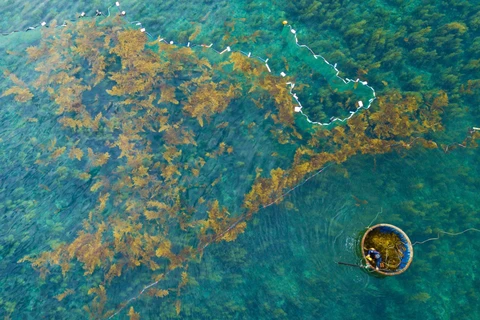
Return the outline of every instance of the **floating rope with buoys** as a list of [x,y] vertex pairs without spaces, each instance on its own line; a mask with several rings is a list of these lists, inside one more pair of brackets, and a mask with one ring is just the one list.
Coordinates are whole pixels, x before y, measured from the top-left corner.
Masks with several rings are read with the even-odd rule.
[[[291,112],[301,112],[301,105],[299,99],[293,89],[295,85],[285,72],[276,72],[270,67],[268,59],[264,59],[251,53],[238,50],[236,51],[229,46],[222,50],[215,49],[213,43],[208,44],[196,44],[188,42],[182,46],[190,48],[200,48],[203,50],[209,50],[220,55],[236,52],[242,54],[248,58],[260,60],[264,64],[265,70],[270,73],[277,73],[279,76],[290,80],[285,84],[290,86],[290,94],[299,105]],[[37,29],[46,28],[63,28],[72,22],[78,21],[89,18],[94,19],[99,19],[103,17],[109,17],[111,14],[110,10],[113,6],[107,8],[107,13],[105,16],[101,11],[97,10],[93,16],[83,12],[74,19],[65,21],[59,25],[49,24],[45,21],[28,28],[23,32],[29,32]],[[252,216],[245,214],[241,215],[228,227],[213,238],[199,244],[196,250],[196,253],[199,257],[209,245],[221,239],[239,224],[249,219]],[[137,21],[130,22],[126,19],[127,13],[120,8],[120,3],[116,1],[115,6],[119,11],[118,15],[132,25],[140,27],[138,31],[144,33],[154,40],[170,45],[178,45],[174,41],[165,39],[160,37],[154,37],[143,27],[141,22]],[[112,318],[119,314],[126,306],[137,299],[162,280],[157,280],[146,285],[136,294],[128,300],[124,300],[115,308],[115,312],[108,318]],[[359,78],[355,81],[339,77],[339,72],[335,65],[330,64],[322,57],[323,60],[317,58],[321,56],[315,55],[309,56],[308,59],[314,59],[316,63],[324,61],[324,67],[328,69],[334,73],[336,78],[341,79],[344,85],[354,86],[354,83],[366,86],[366,83],[360,83]],[[272,198],[271,202],[260,207],[261,210],[279,202],[286,196],[299,187],[322,172],[326,167],[318,170],[305,179],[284,192],[276,198]],[[305,45],[299,45],[296,33],[292,32],[293,28],[289,25],[283,28],[286,36],[290,37],[287,39],[292,45],[290,51],[297,55],[299,48],[306,48],[312,53],[314,52]],[[309,122],[320,125],[327,125],[336,121],[345,121],[351,118],[360,108],[344,119],[338,118],[333,119],[328,123],[313,122],[302,112]],[[368,93],[372,95],[370,99],[367,107],[369,107],[375,97],[375,93],[372,87],[366,87]],[[22,31],[15,30],[8,33],[1,33],[6,36]],[[164,272],[163,277],[166,277],[173,269]],[[315,68],[315,64],[311,64],[310,67]],[[291,37],[294,37],[295,42],[293,42]],[[358,103],[363,107],[363,102]],[[188,266],[188,261],[184,263]]]
[[[365,89],[363,93],[371,97],[359,98],[355,103],[355,110],[349,112],[347,116],[343,117],[331,116],[328,121],[315,121],[310,119],[308,115],[303,111],[304,107],[298,95],[294,90],[296,83],[292,81],[286,81],[285,85],[289,87],[289,93],[297,104],[294,108],[294,112],[299,113],[305,117],[308,123],[315,125],[326,126],[336,123],[344,123],[362,110],[369,109],[376,97],[375,89],[368,85],[367,81],[355,80],[348,78],[339,77],[340,71],[337,67],[337,63],[333,64],[328,61],[324,56],[317,54],[307,45],[299,43],[296,30],[287,21],[283,21],[284,29],[283,36],[286,38],[293,38],[293,40],[287,39],[288,52],[297,58],[299,58],[314,70],[322,70],[325,74],[332,71],[332,75],[329,79],[336,79],[340,80],[337,86],[345,86],[345,88],[338,87],[334,89],[341,91],[354,90],[361,91],[358,87]],[[55,28],[66,27],[68,23],[73,22],[90,17],[96,18],[107,17],[111,15],[110,9],[115,6],[118,10],[117,15],[124,18],[127,23],[138,26],[140,31],[152,39],[170,45],[184,46],[191,48],[197,47],[210,49],[220,55],[227,53],[231,53],[238,52],[249,58],[260,60],[264,65],[267,71],[281,76],[282,77],[288,77],[285,71],[273,70],[269,64],[269,58],[263,58],[254,54],[240,50],[233,50],[231,46],[227,46],[222,50],[215,49],[213,43],[207,44],[197,44],[190,42],[181,45],[173,40],[167,40],[159,36],[157,38],[147,31],[140,21],[129,21],[127,18],[127,12],[121,9],[120,1],[116,1],[114,5],[108,6],[106,16],[98,9],[90,16],[86,12],[82,12],[75,18],[67,19],[61,24],[55,26]],[[23,32],[27,32],[41,28],[49,28],[49,25],[45,20],[39,24],[27,27]],[[14,30],[9,32],[1,32],[2,35],[7,36],[15,33],[22,32],[22,30]],[[304,55],[300,49],[306,49],[309,55]],[[334,85],[333,81],[329,81],[330,85]]]

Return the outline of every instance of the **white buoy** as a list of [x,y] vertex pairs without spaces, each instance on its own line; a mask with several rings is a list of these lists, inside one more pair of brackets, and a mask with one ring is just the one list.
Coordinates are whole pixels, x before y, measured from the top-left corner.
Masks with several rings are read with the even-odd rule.
[[225,50],[224,48],[224,50],[219,53],[222,54],[226,52],[230,52],[231,50],[231,49],[228,45]]

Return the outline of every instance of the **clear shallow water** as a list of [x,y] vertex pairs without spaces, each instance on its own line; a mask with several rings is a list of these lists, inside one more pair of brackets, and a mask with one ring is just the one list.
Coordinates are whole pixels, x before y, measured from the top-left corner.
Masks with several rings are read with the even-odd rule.
[[[361,231],[381,212],[375,221],[395,224],[403,228],[414,242],[436,237],[437,229],[454,232],[478,226],[478,150],[445,146],[464,140],[468,127],[478,124],[477,94],[463,94],[459,87],[478,77],[478,69],[458,67],[479,55],[474,44],[478,32],[473,21],[475,11],[459,7],[440,19],[439,24],[455,21],[465,12],[469,32],[454,31],[451,43],[461,38],[462,59],[421,63],[408,56],[408,41],[394,49],[406,55],[401,59],[383,63],[383,67],[361,76],[378,89],[378,96],[389,95],[387,86],[428,95],[428,90],[446,90],[451,101],[442,118],[448,130],[429,132],[424,136],[437,142],[439,149],[426,150],[419,145],[383,155],[356,155],[340,165],[330,165],[325,171],[293,191],[278,205],[262,209],[250,219],[244,233],[232,242],[212,243],[184,269],[176,269],[157,287],[170,290],[166,297],[155,298],[146,293],[116,316],[125,319],[131,306],[144,318],[234,318],[265,319],[298,318],[358,319],[373,309],[378,315],[393,319],[402,317],[435,319],[474,318],[479,314],[476,269],[479,234],[466,233],[457,237],[442,236],[440,240],[415,246],[415,261],[404,275],[390,279],[376,279],[358,269],[336,265],[335,261],[357,262],[355,246]],[[59,266],[53,266],[44,280],[29,262],[17,263],[25,256],[51,250],[60,244],[74,241],[98,198],[91,190],[94,181],[71,178],[75,171],[88,169],[90,164],[74,162],[65,157],[47,167],[34,162],[54,151],[57,146],[47,150],[55,136],[59,147],[80,139],[84,147],[96,147],[95,152],[112,152],[111,159],[118,157],[115,150],[103,147],[103,135],[65,132],[46,95],[38,94],[30,104],[17,104],[9,97],[2,98],[1,221],[4,231],[1,235],[1,278],[0,315],[15,318],[88,318],[83,305],[88,305],[93,317],[101,318],[106,310],[118,310],[119,304],[137,295],[155,273],[144,266],[123,270],[122,275],[109,282],[104,279],[106,270],[98,266],[94,273],[86,275],[81,263],[73,259],[71,269],[64,277]],[[202,25],[199,42],[215,42],[220,50],[234,40],[247,52],[253,47],[260,57],[271,57],[273,67],[282,51],[281,20],[288,19],[315,50],[343,66],[342,70],[357,73],[358,64],[368,66],[367,54],[384,57],[390,47],[372,49],[353,45],[354,38],[338,23],[328,27],[322,26],[330,12],[306,3],[269,5],[261,3],[223,3],[195,5],[169,2],[141,4],[122,3],[131,20],[138,19],[152,32],[185,42],[195,29],[190,22]],[[275,110],[264,97],[259,97],[266,109],[254,109],[241,99],[233,103],[205,129],[200,129],[194,119],[198,147],[193,151],[184,148],[184,154],[195,156],[199,153],[213,152],[221,140],[234,147],[233,157],[209,160],[199,183],[211,183],[222,173],[220,187],[192,189],[181,199],[203,213],[208,209],[194,202],[201,194],[207,201],[218,199],[235,217],[241,214],[243,197],[250,189],[257,167],[264,168],[266,178],[270,169],[291,166],[292,151],[304,142],[283,144],[272,138],[272,123],[258,121],[269,111]],[[2,56],[1,65],[27,82],[35,78],[32,67],[25,66],[27,46],[39,44],[39,33],[35,31],[1,38],[2,49],[14,53]],[[2,21],[3,30],[11,30],[11,25],[28,26],[29,22],[95,8],[95,4],[71,7],[60,3],[41,12],[21,13],[15,10]],[[402,12],[394,3],[383,3],[370,12],[389,12],[392,20],[404,14],[404,23],[412,29],[401,35],[409,38],[414,31],[409,18],[415,14],[415,3]],[[169,233],[179,247],[185,244],[198,245],[195,231],[183,233],[177,224],[168,221]],[[349,25],[364,18],[371,22],[370,13],[354,4],[334,13],[340,17],[355,17]],[[106,287],[108,297],[105,310],[93,309],[102,300],[90,288]],[[307,82],[309,70],[301,60],[294,62],[295,76]],[[458,84],[450,88],[438,79],[454,73],[458,70]],[[108,176],[119,163],[113,163],[89,173]],[[410,81],[417,76],[443,71],[442,76],[427,76],[421,85]],[[188,282],[177,296],[182,271],[188,272]],[[328,95],[328,91],[316,93],[324,87],[310,85],[312,96]],[[100,105],[113,99],[98,90]],[[95,97],[85,96],[84,105],[95,107]],[[224,120],[233,123],[229,128],[217,128]],[[250,37],[259,29],[265,31],[256,38]],[[177,316],[176,302],[181,300],[181,310]],[[375,30],[355,28],[371,35]],[[104,214],[105,222],[113,214],[107,210]],[[430,9],[445,14],[445,7]],[[12,85],[3,81],[2,92]],[[206,53],[206,58],[216,61],[215,55]],[[300,118],[295,124],[306,130]],[[73,290],[62,300],[58,295]],[[242,77],[228,80],[245,83]],[[315,109],[314,100],[305,110]],[[187,179],[179,184],[192,187]],[[328,96],[335,102],[342,97]],[[162,270],[168,265],[160,260]]]

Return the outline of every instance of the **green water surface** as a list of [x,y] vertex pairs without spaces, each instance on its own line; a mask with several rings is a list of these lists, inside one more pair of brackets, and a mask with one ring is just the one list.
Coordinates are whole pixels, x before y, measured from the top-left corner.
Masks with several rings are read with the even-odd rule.
[[[430,150],[418,145],[380,155],[355,155],[342,164],[330,163],[322,173],[296,187],[276,203],[256,213],[235,241],[210,243],[201,255],[188,265],[189,283],[178,293],[173,289],[163,299],[138,293],[152,281],[152,272],[143,265],[126,271],[107,284],[102,269],[87,275],[79,262],[64,276],[56,265],[44,279],[30,262],[18,262],[27,255],[35,255],[74,240],[97,200],[90,191],[94,181],[74,179],[73,173],[89,169],[89,163],[62,158],[52,166],[37,165],[45,147],[55,138],[59,145],[79,144],[103,152],[109,151],[113,160],[120,155],[106,146],[107,132],[85,135],[80,131],[66,135],[46,93],[40,93],[25,105],[15,102],[11,96],[0,97],[0,316],[6,319],[88,319],[84,306],[97,303],[99,298],[88,292],[92,287],[106,286],[108,300],[104,310],[121,311],[113,318],[128,319],[130,306],[145,319],[363,319],[367,317],[390,319],[480,319],[480,281],[477,274],[480,244],[480,234],[474,230],[455,236],[440,234],[440,239],[414,245],[414,260],[408,271],[398,277],[378,278],[359,268],[336,265],[337,261],[359,264],[358,242],[362,232],[373,223],[391,223],[403,229],[414,243],[437,237],[440,231],[455,233],[471,228],[479,228],[480,188],[479,149],[460,145],[480,124],[480,6],[477,1],[404,1],[400,0],[364,1],[147,1],[120,1],[129,21],[140,21],[150,34],[185,45],[196,29],[200,30],[194,42],[208,44],[221,51],[235,41],[231,48],[269,59],[273,72],[286,71],[294,80],[307,85],[299,95],[305,114],[315,121],[326,121],[332,116],[346,117],[352,109],[338,107],[348,99],[368,101],[372,92],[364,87],[341,87],[330,67],[318,65],[306,51],[295,51],[290,34],[284,32],[282,21],[289,21],[301,41],[339,67],[341,77],[366,80],[380,98],[392,90],[424,96],[442,90],[450,99],[441,117],[445,130],[427,130],[423,137],[435,141],[438,147]],[[186,188],[182,202],[201,216],[207,209],[197,199],[218,200],[235,217],[241,215],[243,196],[250,191],[258,167],[266,177],[272,168],[289,168],[295,149],[306,143],[303,139],[282,145],[272,131],[291,130],[265,118],[266,112],[274,110],[272,97],[259,97],[263,110],[240,98],[202,129],[195,119],[184,120],[195,132],[198,146],[184,148],[182,162],[194,161],[199,153],[214,152],[222,141],[233,147],[232,158],[210,158],[197,180],[179,180]],[[103,1],[33,1],[7,0],[3,6],[0,27],[1,32],[21,31],[0,37],[0,69],[14,73],[25,83],[36,78],[32,64],[27,64],[26,48],[40,44],[40,30],[24,32],[25,28],[47,21],[77,20],[82,11],[91,19],[96,9],[118,15],[116,4]],[[84,96],[83,104],[94,109],[118,103],[104,92],[110,84],[106,79],[95,94]],[[165,225],[176,242],[173,246],[200,245],[194,233],[183,232],[178,224]],[[176,288],[182,272],[174,269],[158,289]],[[111,176],[120,161],[91,171],[93,176]],[[298,131],[306,136],[311,128],[301,114],[294,114]],[[163,147],[163,139],[149,136],[154,154]],[[198,52],[215,63],[223,62],[213,51]],[[245,85],[248,81],[219,74],[219,78]],[[13,84],[6,78],[0,82],[0,92],[4,92]],[[63,299],[57,297],[70,288],[74,292]],[[89,317],[101,319],[104,313],[97,310]],[[181,120],[180,110],[171,117]],[[210,184],[220,176],[219,185]],[[124,192],[125,199],[136,195]],[[181,311],[174,307],[181,300]]]

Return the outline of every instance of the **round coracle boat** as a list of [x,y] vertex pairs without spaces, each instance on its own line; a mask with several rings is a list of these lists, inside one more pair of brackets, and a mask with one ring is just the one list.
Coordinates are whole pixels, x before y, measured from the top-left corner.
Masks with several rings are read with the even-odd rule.
[[362,237],[361,246],[361,250],[363,254],[363,258],[369,267],[375,272],[382,275],[389,276],[399,275],[408,269],[413,259],[413,248],[410,240],[406,234],[396,226],[388,224],[378,224],[369,228]]

